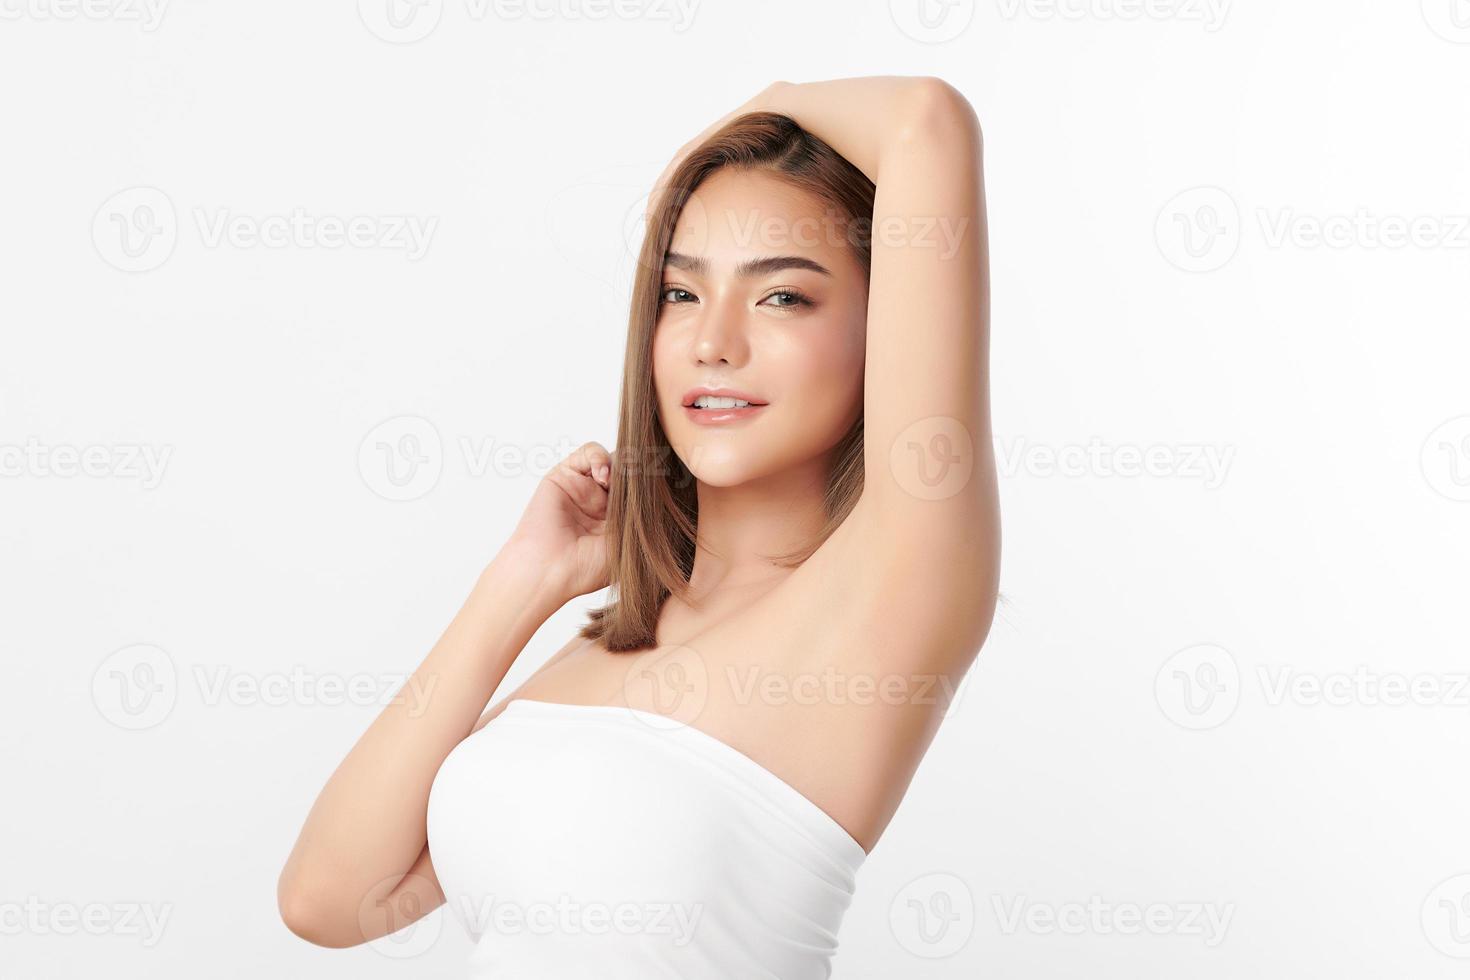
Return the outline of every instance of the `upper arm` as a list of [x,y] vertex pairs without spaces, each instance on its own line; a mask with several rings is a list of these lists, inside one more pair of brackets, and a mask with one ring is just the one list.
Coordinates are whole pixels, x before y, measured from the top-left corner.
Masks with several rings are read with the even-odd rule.
[[953,610],[956,598],[988,630],[998,578],[999,530],[996,474],[990,425],[988,379],[988,260],[980,125],[967,100],[945,82],[930,78],[913,89],[905,124],[884,150],[876,179],[864,383],[864,490],[852,516],[885,572],[885,587],[899,589],[902,600],[941,602]]

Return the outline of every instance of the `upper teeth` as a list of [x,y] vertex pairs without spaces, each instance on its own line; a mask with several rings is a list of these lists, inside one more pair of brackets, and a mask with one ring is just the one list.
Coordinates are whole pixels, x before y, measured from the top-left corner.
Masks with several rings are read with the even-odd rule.
[[727,408],[748,407],[750,402],[740,399],[728,397],[721,397],[706,395],[701,395],[696,398],[693,405],[699,408]]

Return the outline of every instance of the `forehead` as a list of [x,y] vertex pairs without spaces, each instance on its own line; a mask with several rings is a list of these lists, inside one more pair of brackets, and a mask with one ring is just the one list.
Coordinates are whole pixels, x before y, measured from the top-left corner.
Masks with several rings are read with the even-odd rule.
[[725,271],[740,259],[775,253],[805,255],[834,270],[848,250],[844,238],[848,231],[847,224],[830,204],[817,195],[767,172],[722,168],[702,182],[684,206],[674,230],[670,251],[707,258],[715,272]]

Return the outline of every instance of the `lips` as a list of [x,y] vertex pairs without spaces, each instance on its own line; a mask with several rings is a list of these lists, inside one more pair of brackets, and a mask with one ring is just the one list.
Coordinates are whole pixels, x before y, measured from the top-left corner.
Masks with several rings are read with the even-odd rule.
[[[682,406],[686,408],[692,408],[696,399],[702,396],[708,396],[737,399],[748,402],[752,408],[768,404],[764,399],[747,392],[731,388],[721,387],[698,386],[687,391],[683,396],[681,402]],[[698,411],[737,411],[745,409],[698,409]]]
[[744,407],[726,408],[698,408],[691,406],[685,406],[684,410],[687,418],[694,423],[700,425],[717,425],[731,423],[746,419],[764,411],[765,404],[753,404]]

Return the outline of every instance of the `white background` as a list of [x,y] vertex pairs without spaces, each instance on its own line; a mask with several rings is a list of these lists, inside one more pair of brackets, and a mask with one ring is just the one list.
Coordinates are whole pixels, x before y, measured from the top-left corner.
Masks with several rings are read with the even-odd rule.
[[[926,28],[911,1],[632,3],[634,18],[564,4],[501,8],[444,0],[393,29],[383,2],[124,5],[121,0],[0,0],[0,330],[0,578],[5,829],[0,839],[0,972],[9,977],[461,977],[469,942],[451,921],[411,959],[402,944],[323,951],[291,936],[276,916],[275,879],[315,793],[396,685],[431,645],[552,461],[589,438],[613,446],[637,202],[676,147],[769,82],[874,74],[938,74],[971,98],[985,129],[993,269],[993,387],[1002,476],[1006,607],[896,819],[862,871],[833,974],[841,978],[1463,977],[1470,951],[1470,691],[1464,690],[1470,534],[1470,396],[1466,290],[1470,259],[1470,5],[1463,0],[1292,1],[932,0]],[[247,230],[297,210],[314,220],[364,218],[365,243],[329,247],[321,235],[271,246],[211,234],[220,219]],[[537,634],[506,683],[515,684],[569,637],[596,596],[569,605]],[[408,483],[393,483],[379,443],[425,460]],[[394,218],[433,228],[420,255],[398,246]],[[1125,471],[1129,453],[1153,449],[1151,472]],[[1157,933],[1125,918],[1130,906],[1156,917]],[[320,685],[362,684],[354,700]]]

